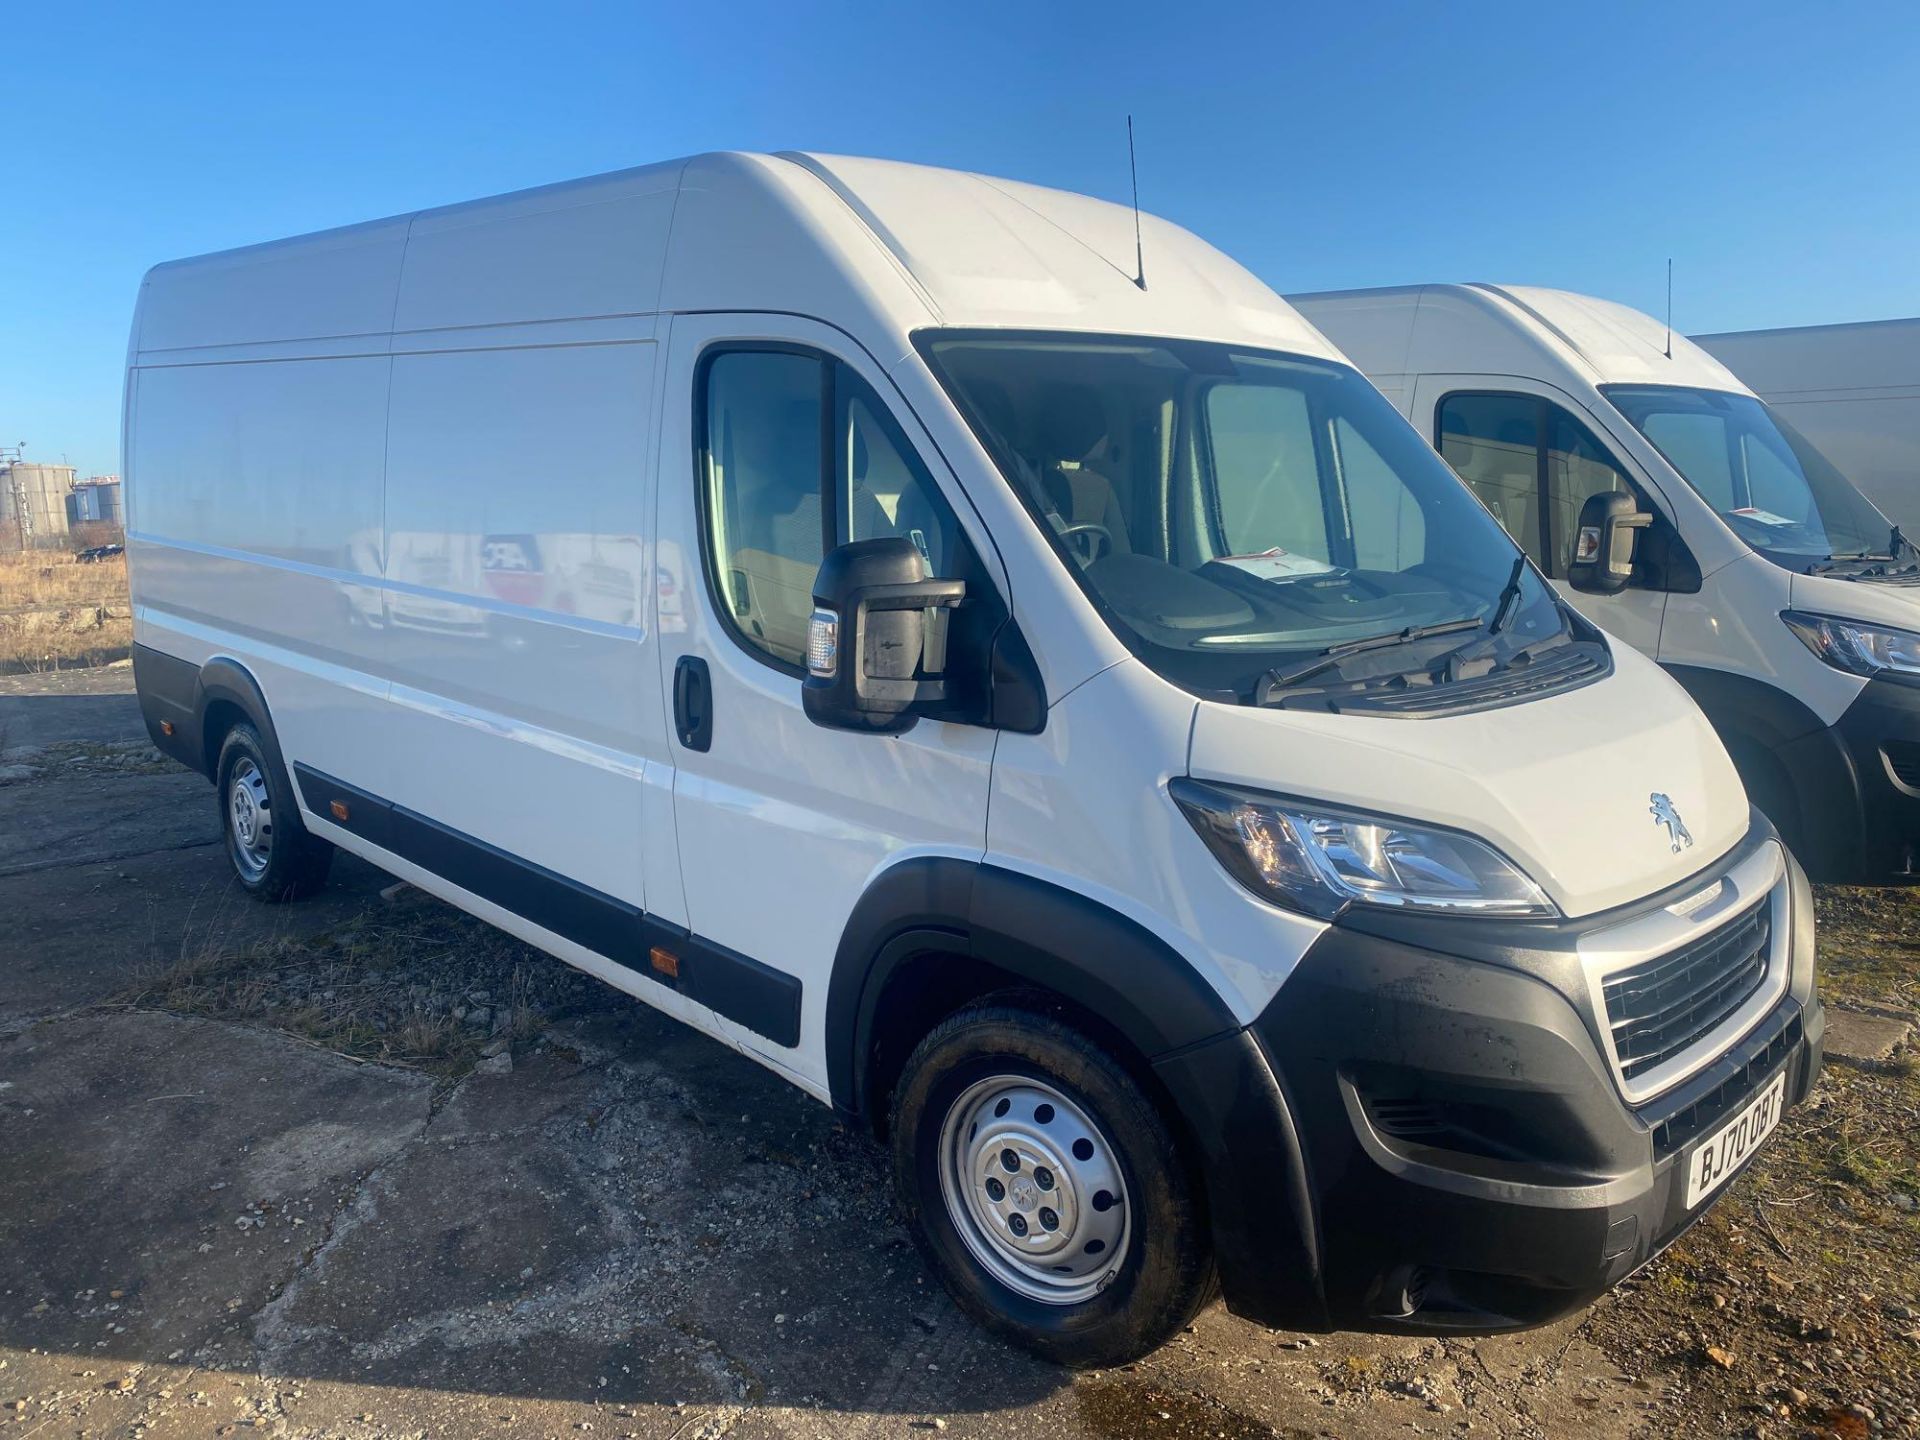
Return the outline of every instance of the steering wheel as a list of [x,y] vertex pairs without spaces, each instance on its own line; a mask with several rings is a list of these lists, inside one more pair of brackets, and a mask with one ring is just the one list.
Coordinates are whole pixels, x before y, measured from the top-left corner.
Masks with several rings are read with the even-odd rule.
[[1083,566],[1089,566],[1104,555],[1112,554],[1116,546],[1112,535],[1103,525],[1089,522],[1065,526],[1057,532]]

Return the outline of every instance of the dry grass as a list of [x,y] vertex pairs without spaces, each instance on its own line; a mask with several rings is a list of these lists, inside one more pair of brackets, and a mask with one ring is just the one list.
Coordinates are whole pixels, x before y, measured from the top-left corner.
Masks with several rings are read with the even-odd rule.
[[123,556],[85,565],[64,554],[44,552],[0,554],[0,673],[40,672],[98,665],[127,657],[131,653],[132,633],[126,564]]
[[1827,998],[1862,1005],[1920,1012],[1920,887],[1863,887],[1819,886],[1815,889],[1821,988]]
[[127,570],[124,555],[84,565],[61,552],[32,551],[0,554],[0,611],[22,608],[64,607],[91,604],[126,609],[128,598]]

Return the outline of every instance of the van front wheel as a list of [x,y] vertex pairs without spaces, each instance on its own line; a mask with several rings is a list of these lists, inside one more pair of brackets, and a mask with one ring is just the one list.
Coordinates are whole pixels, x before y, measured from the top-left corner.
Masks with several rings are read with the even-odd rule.
[[978,1322],[1056,1363],[1083,1367],[1122,1364],[1155,1349],[1188,1323],[1210,1293],[1214,1278],[1197,1182],[1167,1121],[1123,1065],[1058,1018],[991,1001],[957,1013],[928,1034],[909,1059],[895,1093],[891,1128],[897,1188],[918,1243],[964,1311]]
[[323,887],[333,854],[333,846],[311,835],[301,822],[286,770],[250,723],[239,722],[227,733],[220,750],[216,774],[223,833],[229,858],[241,885],[257,898],[270,901],[298,900]]

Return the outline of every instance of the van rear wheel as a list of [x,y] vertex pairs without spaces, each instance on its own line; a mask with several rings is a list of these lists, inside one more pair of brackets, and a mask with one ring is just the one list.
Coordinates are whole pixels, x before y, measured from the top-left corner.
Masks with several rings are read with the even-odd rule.
[[1126,1068],[1087,1037],[1055,1017],[1012,1004],[985,1002],[950,1017],[927,1036],[909,1058],[895,1092],[891,1130],[897,1191],[921,1249],[959,1304],[975,1321],[1050,1360],[1073,1367],[1108,1366],[1136,1359],[1178,1333],[1208,1299],[1214,1280],[1198,1183],[1170,1124]]
[[235,723],[222,743],[215,775],[227,852],[239,882],[250,894],[267,901],[293,900],[315,893],[324,885],[333,855],[333,846],[311,835],[301,822],[286,770],[250,722]]

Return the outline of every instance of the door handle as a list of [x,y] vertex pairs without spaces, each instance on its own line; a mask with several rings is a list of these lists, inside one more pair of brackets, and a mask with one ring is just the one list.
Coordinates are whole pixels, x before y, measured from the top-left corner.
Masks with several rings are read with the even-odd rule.
[[682,746],[690,750],[705,752],[710,749],[712,736],[712,689],[708,665],[705,659],[691,655],[679,657],[674,675],[673,696],[676,730]]

